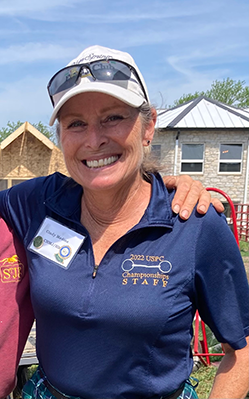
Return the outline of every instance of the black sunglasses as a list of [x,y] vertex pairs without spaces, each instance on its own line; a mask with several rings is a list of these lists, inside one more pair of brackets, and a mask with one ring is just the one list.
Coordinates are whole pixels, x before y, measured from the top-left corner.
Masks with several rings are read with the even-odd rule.
[[[95,61],[89,63],[79,64],[68,66],[62,69],[53,76],[50,80],[47,87],[50,98],[54,107],[54,101],[53,96],[63,91],[71,89],[77,82],[80,77],[85,77],[90,76],[96,81],[112,81],[112,82],[125,80],[126,81],[131,80],[136,83],[139,83],[144,95],[147,102],[148,100],[145,89],[137,72],[132,66],[124,62],[113,59],[109,59],[105,60]],[[133,73],[136,79],[131,78],[131,72]]]

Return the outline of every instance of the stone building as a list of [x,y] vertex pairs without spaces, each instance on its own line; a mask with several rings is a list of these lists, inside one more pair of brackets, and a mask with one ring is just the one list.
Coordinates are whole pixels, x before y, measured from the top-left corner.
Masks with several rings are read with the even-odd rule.
[[0,143],[0,190],[8,188],[21,182],[36,177],[51,174],[57,171],[67,175],[67,171],[61,150],[46,137],[29,123],[26,122]]
[[[249,169],[249,112],[245,110],[234,108],[202,96],[194,100],[174,108],[158,112],[157,132],[153,140],[152,147],[153,152],[160,158],[166,174],[188,174],[195,179],[200,180],[205,187],[215,187],[227,193],[234,203],[249,203],[248,173]],[[224,197],[217,196],[224,202]]]

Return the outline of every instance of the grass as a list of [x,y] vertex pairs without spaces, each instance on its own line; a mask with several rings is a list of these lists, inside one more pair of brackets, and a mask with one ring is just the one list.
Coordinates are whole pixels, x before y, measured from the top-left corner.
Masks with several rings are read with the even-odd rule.
[[38,365],[32,365],[28,367],[27,368],[27,376],[29,380],[33,375],[37,369]]
[[198,371],[194,372],[191,376],[199,380],[199,383],[196,389],[197,394],[200,399],[207,399],[211,390],[216,372],[217,372],[217,368],[216,366],[212,366],[206,367],[202,366]]
[[249,242],[244,241],[240,241],[239,244],[240,244],[240,248],[241,256],[244,257],[248,257],[249,255]]
[[[198,371],[194,372],[191,376],[199,380],[199,383],[197,389],[196,387],[196,392],[198,396],[199,399],[208,399],[213,383],[217,370],[217,366],[210,366],[206,367],[202,366]],[[246,397],[247,398],[249,398],[249,391]]]

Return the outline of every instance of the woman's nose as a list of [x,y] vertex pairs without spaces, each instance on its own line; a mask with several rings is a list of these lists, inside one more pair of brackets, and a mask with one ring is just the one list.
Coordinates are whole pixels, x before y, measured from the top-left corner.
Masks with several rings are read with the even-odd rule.
[[104,144],[107,143],[108,139],[104,128],[99,124],[95,124],[93,125],[88,125],[88,127],[86,137],[86,146],[90,147],[93,149],[97,149]]

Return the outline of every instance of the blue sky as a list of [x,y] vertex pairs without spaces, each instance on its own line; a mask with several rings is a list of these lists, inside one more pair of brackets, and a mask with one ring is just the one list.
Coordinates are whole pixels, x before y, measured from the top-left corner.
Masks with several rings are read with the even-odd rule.
[[6,126],[7,122],[26,121],[33,123],[41,121],[47,126],[52,109],[46,90],[47,83],[52,75],[80,53],[85,47],[96,44],[128,51],[134,58],[143,74],[149,90],[151,102],[159,108],[173,104],[181,95],[209,89],[213,81],[229,77],[236,80],[245,80],[248,86],[248,15],[249,7],[248,0],[125,0],[0,0],[0,128]]

